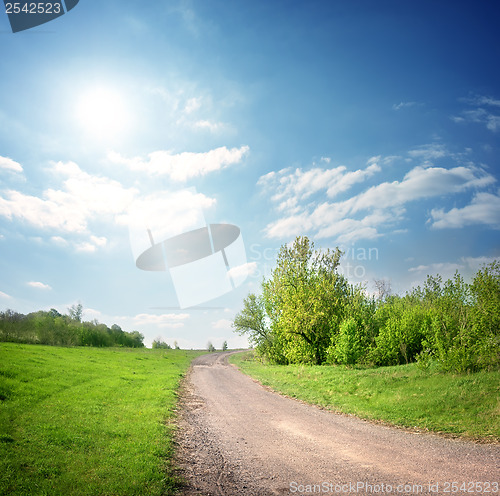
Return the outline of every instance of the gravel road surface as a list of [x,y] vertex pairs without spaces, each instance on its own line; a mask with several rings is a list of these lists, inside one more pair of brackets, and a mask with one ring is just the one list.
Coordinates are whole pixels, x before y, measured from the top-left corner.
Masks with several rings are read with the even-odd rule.
[[199,357],[194,362],[183,387],[178,436],[178,464],[187,482],[183,496],[199,495],[250,496],[321,494],[382,494],[405,495],[423,494],[456,495],[500,495],[498,484],[500,472],[500,445],[482,445],[466,441],[447,439],[435,435],[415,433],[329,412],[271,392],[240,372],[227,362],[228,353],[216,353]]

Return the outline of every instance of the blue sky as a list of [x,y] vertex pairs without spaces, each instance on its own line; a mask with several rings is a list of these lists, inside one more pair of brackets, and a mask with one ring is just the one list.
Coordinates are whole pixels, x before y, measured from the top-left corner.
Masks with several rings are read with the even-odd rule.
[[[157,336],[186,348],[205,347],[209,339],[217,348],[227,339],[229,346],[244,346],[245,340],[233,334],[230,323],[248,292],[259,290],[261,279],[271,271],[278,248],[298,235],[307,235],[321,248],[341,247],[345,252],[342,269],[352,282],[365,284],[368,292],[374,290],[373,279],[389,279],[394,292],[403,292],[435,272],[449,278],[457,269],[468,278],[484,263],[500,257],[500,37],[497,30],[500,10],[496,2],[416,1],[159,1],[153,2],[81,0],[75,8],[57,20],[13,35],[6,14],[0,15],[0,307],[24,312],[54,308],[66,313],[68,307],[81,301],[86,318],[144,333],[148,346]],[[178,276],[168,271],[143,271],[134,264],[144,247],[132,221],[138,211],[147,218],[156,243],[206,224],[231,224],[240,228],[246,258],[228,267],[247,276],[234,289],[193,306],[180,305]],[[209,267],[198,270],[200,279],[210,279]]]

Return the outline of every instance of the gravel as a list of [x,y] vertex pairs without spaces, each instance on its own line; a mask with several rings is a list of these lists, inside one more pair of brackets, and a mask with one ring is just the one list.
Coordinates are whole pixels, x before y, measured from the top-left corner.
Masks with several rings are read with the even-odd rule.
[[441,495],[476,494],[499,495],[500,449],[499,445],[482,445],[468,441],[448,439],[432,434],[415,433],[326,411],[269,391],[227,362],[228,353],[216,353],[197,357],[183,385],[180,400],[181,408],[177,438],[177,463],[186,482],[182,495],[266,496],[292,494],[437,494]]

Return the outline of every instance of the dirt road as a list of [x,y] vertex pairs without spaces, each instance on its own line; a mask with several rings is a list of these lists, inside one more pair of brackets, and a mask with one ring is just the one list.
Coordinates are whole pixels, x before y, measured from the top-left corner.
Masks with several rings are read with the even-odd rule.
[[262,496],[292,494],[437,494],[441,495],[478,494],[499,495],[500,447],[448,439],[428,434],[417,434],[395,428],[378,425],[351,417],[334,414],[270,392],[227,363],[227,353],[200,356],[194,362],[182,395],[182,412],[178,439],[179,449],[179,463],[188,482],[184,495]]

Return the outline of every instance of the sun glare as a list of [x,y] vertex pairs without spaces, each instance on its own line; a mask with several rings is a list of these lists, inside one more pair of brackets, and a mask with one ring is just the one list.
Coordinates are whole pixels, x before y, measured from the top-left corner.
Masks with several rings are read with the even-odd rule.
[[107,139],[115,137],[125,130],[128,120],[127,109],[123,98],[118,92],[105,88],[96,88],[83,93],[78,101],[77,108],[77,119],[86,132],[100,139]]

